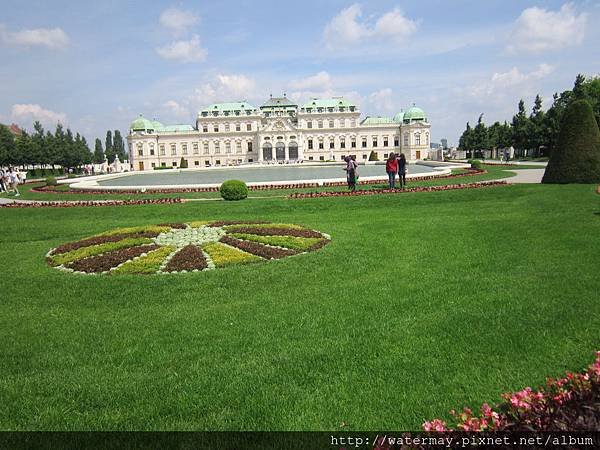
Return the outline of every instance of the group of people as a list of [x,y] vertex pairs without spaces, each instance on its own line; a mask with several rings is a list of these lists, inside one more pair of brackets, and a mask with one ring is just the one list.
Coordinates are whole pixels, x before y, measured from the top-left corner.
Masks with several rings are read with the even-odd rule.
[[391,152],[386,162],[386,171],[388,175],[389,181],[389,189],[395,189],[396,183],[396,176],[398,176],[401,190],[406,186],[406,179],[407,167],[405,155],[403,153],[397,154]]
[[24,182],[24,179],[22,174],[17,167],[10,167],[7,169],[0,168],[0,192],[13,192],[16,196],[20,196],[18,185]]

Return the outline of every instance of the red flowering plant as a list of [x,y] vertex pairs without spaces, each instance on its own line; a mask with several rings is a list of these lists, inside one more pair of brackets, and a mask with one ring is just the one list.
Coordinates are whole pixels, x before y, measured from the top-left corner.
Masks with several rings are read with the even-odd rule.
[[546,385],[534,390],[530,387],[514,393],[508,393],[501,395],[504,401],[493,408],[486,403],[482,405],[479,415],[474,415],[470,409],[465,408],[459,413],[451,411],[455,423],[454,427],[439,419],[423,422],[423,429],[429,432],[476,431],[595,431],[600,429],[600,351],[598,351],[594,362],[587,370],[580,373],[567,372],[565,377],[557,379],[548,378]]

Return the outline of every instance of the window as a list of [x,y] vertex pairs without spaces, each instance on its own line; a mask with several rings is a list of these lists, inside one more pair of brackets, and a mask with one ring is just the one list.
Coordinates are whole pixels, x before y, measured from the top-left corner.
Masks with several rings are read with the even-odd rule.
[[229,132],[230,131],[230,127],[229,123],[226,123],[224,124],[225,132]]
[[165,154],[165,146],[164,144],[160,144],[159,147],[159,154],[162,156],[166,155]]
[[221,163],[221,161],[219,160],[215,160],[215,165],[220,165]]
[[150,155],[153,156],[155,155],[154,144],[155,143],[151,143],[149,144],[150,150]]
[[373,138],[372,141],[372,145],[375,149],[378,145],[378,141],[377,138]]
[[197,159],[195,162],[194,160],[194,165],[197,166],[199,166],[199,162]]
[[324,161],[324,156],[320,156],[319,159],[320,161]]
[[153,168],[157,167],[156,166],[156,165],[153,161],[151,164],[152,169]]
[[367,138],[362,138],[362,142],[361,144],[362,148],[366,148],[367,146]]
[[313,149],[313,140],[311,139],[309,139],[307,143],[308,143],[308,149],[311,150]]
[[249,157],[248,162],[253,162],[253,160],[254,159],[250,158]]
[[334,144],[334,140],[330,140],[329,147],[330,149],[334,149],[335,148]]
[[241,131],[241,126],[238,122],[236,125],[236,131],[239,131],[237,132]]
[[320,120],[318,122],[318,128],[323,128],[323,122],[324,121]]
[[226,153],[231,153],[231,145],[229,141],[228,141],[225,143]]
[[307,121],[307,128],[311,129],[312,127],[312,121]]
[[218,132],[219,130],[219,129],[218,125],[214,125],[213,130],[214,132]]
[[319,147],[317,148],[322,149],[324,148],[324,144],[323,141],[319,141]]
[[252,146],[252,142],[247,142],[247,150],[248,152],[252,152],[253,147]]
[[428,146],[429,144],[429,133],[426,133],[425,136],[425,145]]
[[166,163],[164,162],[162,162],[161,165],[161,167],[166,167]]
[[209,153],[209,144],[208,142],[204,142],[203,145],[203,154],[208,155]]
[[242,152],[242,148],[241,141],[237,141],[236,144],[236,153],[240,153]]
[[394,138],[394,147],[398,147],[399,145],[399,139],[396,135]]
[[409,135],[408,133],[404,133],[403,140],[403,144],[404,146],[408,146],[409,144]]
[[356,127],[356,121],[355,119],[351,119],[351,127]]
[[345,119],[339,119],[339,126],[340,128],[344,128],[345,126]]
[[208,132],[208,127],[207,125],[203,125],[203,132],[206,133]]
[[346,148],[345,145],[345,141],[342,137],[340,140],[340,147],[341,149],[345,149]]
[[313,156],[309,156],[309,161],[310,161],[314,160]]
[[137,144],[138,156],[143,156],[143,144],[139,143]]
[[387,159],[389,155],[388,153],[385,153],[384,156],[385,159]]
[[356,148],[356,139],[354,138],[352,138],[351,143],[351,148]]
[[329,128],[334,128],[334,120],[329,120]]
[[217,140],[214,144],[215,152],[215,154],[220,154],[220,144]]
[[175,145],[174,143],[170,145],[171,153],[172,157],[174,155],[177,155],[176,148],[176,143]]
[[205,160],[205,167],[209,167],[210,166],[210,162],[207,160]]
[[252,130],[252,126],[249,122],[246,126],[247,131],[251,131]]
[[367,155],[365,154],[363,154],[362,157],[363,160],[366,160],[367,159]]
[[199,147],[198,142],[194,142],[193,145],[193,154],[196,155],[199,153]]
[[177,165],[177,161],[173,161],[172,163],[172,167],[176,167]]
[[188,154],[187,149],[187,143],[183,143],[182,146],[182,155],[186,155]]
[[388,137],[384,137],[383,141],[383,145],[384,147],[388,147]]
[[415,136],[415,144],[416,146],[420,146],[421,144],[421,137],[420,133],[416,133]]

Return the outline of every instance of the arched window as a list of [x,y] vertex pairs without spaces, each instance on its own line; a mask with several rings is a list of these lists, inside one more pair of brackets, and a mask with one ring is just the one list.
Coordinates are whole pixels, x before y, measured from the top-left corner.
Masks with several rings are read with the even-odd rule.
[[291,141],[289,144],[289,159],[292,160],[297,160],[299,155],[298,154],[298,145],[296,141]]
[[265,142],[263,145],[263,160],[268,161],[272,160],[273,159],[272,148],[272,144],[269,142]]
[[409,133],[405,132],[403,136],[403,145],[405,146],[409,146]]
[[420,146],[421,144],[421,137],[420,133],[415,133],[415,144],[416,146]]
[[285,145],[282,141],[278,141],[276,144],[276,159],[279,160],[285,160]]

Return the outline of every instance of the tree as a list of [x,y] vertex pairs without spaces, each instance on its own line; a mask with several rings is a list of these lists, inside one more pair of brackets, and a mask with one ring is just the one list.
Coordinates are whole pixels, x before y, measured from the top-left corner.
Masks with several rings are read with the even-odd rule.
[[102,143],[100,139],[96,137],[95,143],[95,147],[93,157],[93,162],[96,164],[101,164],[105,162],[105,158],[104,151],[102,147]]
[[534,155],[539,156],[540,147],[541,147],[545,144],[544,140],[545,132],[544,128],[545,124],[544,120],[545,114],[542,108],[542,100],[539,94],[537,94],[535,100],[532,112],[529,118],[528,137],[528,148],[534,149]]
[[483,151],[489,148],[488,133],[487,129],[483,121],[483,112],[479,117],[476,125],[473,131],[473,149],[479,152],[481,157],[483,157]]
[[525,107],[523,99],[520,99],[518,106],[518,113],[514,116],[512,121],[513,141],[516,148],[521,151],[519,153],[524,155],[528,145],[529,131],[530,122],[525,111]]
[[127,152],[126,154],[125,148],[124,141],[119,130],[115,130],[113,140],[113,147],[116,157],[118,157],[121,163],[128,159]]
[[106,134],[105,145],[105,155],[108,163],[111,164],[115,161],[117,155],[116,154],[114,150],[113,143],[112,134],[111,130],[108,130]]
[[471,127],[469,122],[467,122],[465,131],[464,131],[459,140],[459,147],[461,150],[469,152],[473,150],[474,136],[474,131]]
[[182,156],[180,160],[179,168],[184,169],[184,168],[188,168],[188,163],[186,159]]
[[14,136],[6,126],[0,124],[0,166],[5,166],[13,164],[13,160],[16,147],[15,144]]
[[36,161],[32,157],[32,140],[28,133],[24,129],[19,137],[16,138],[16,151],[18,162],[24,169],[26,165],[33,165]]
[[83,164],[90,164],[92,161],[92,154],[87,142],[86,138],[83,136],[81,136],[80,146],[81,158]]
[[600,130],[594,116],[591,105],[585,100],[575,100],[568,106],[561,123],[559,136],[556,148],[553,150],[542,181],[544,183],[600,183]]
[[578,74],[575,79],[574,86],[572,91],[573,95],[576,100],[585,99],[586,95],[586,93],[584,87],[585,80],[585,76],[581,74]]

